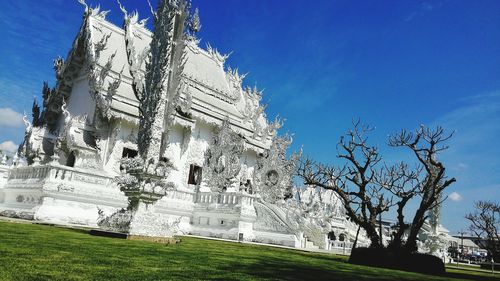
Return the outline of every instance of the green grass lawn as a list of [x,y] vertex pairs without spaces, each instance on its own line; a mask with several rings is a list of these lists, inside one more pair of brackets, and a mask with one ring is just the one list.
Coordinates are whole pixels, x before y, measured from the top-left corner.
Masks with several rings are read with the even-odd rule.
[[406,272],[353,265],[346,263],[346,258],[334,255],[311,253],[270,247],[183,237],[179,245],[168,245],[139,241],[134,241],[91,236],[85,231],[40,225],[0,222],[0,280],[224,280],[460,280],[500,280],[487,273],[450,272],[446,277],[436,277]]

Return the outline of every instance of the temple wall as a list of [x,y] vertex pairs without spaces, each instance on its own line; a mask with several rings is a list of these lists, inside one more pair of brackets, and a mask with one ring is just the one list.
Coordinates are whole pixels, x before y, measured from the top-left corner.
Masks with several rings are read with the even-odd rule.
[[3,190],[7,182],[9,169],[8,165],[0,164],[0,204],[4,202],[4,198],[5,196]]
[[[181,161],[183,169],[181,173],[181,180],[186,187],[189,174],[189,169],[191,164],[201,167],[203,167],[205,162],[205,153],[209,145],[212,141],[213,137],[213,133],[214,127],[210,125],[199,121],[195,123],[195,127],[192,129],[190,133],[185,134],[184,142],[187,143],[187,149],[181,157]],[[208,187],[206,191],[209,191]],[[203,180],[203,174],[202,177]]]
[[68,110],[72,115],[74,117],[78,117],[87,115],[89,120],[93,120],[94,115],[95,111],[95,103],[92,99],[90,95],[90,89],[88,80],[85,78],[75,81],[72,88],[72,92],[67,103]]
[[256,242],[268,244],[282,245],[285,246],[298,248],[302,248],[301,241],[301,240],[294,235],[292,234],[287,234],[275,232],[255,231],[254,232],[255,237],[253,240]]
[[5,200],[0,206],[0,211],[6,211],[11,212],[10,216],[18,216],[24,212],[32,217],[22,216],[27,218],[41,221],[66,225],[75,225],[96,226],[99,209],[112,212],[127,205],[127,198],[120,192],[119,188],[112,184],[112,178],[98,172],[86,171],[59,165],[42,165],[16,168],[11,171],[10,177],[5,188]]
[[[168,180],[174,183],[178,189],[186,191],[194,191],[196,186],[188,185],[188,181],[190,165],[195,165],[203,168],[205,161],[205,153],[214,137],[215,126],[199,120],[197,120],[192,128],[179,125],[174,125],[169,132],[169,143],[166,147],[163,156],[172,162],[174,168],[169,176]],[[125,122],[121,122],[116,130],[116,134],[110,133],[107,140],[107,145],[108,149],[102,149],[107,151],[107,154],[101,154],[104,158],[104,169],[109,175],[114,176],[119,175],[120,162],[124,148],[137,150],[136,142],[138,129],[136,124]],[[242,166],[239,177],[242,183],[246,183],[246,180],[252,180],[253,171],[256,165],[258,156],[256,152],[248,149],[246,149],[240,159]],[[208,192],[210,191],[209,187],[202,183],[201,191]],[[239,190],[230,189],[229,192],[234,192]]]
[[178,125],[174,125],[170,130],[169,143],[170,144],[166,145],[166,149],[163,156],[170,160],[174,166],[174,169],[169,176],[169,180],[175,184],[177,188],[186,189],[187,187],[187,175],[186,171],[187,169],[189,173],[189,164],[186,168],[185,158],[182,157],[185,150],[190,148],[186,148],[185,138],[189,138],[188,132],[182,127]]
[[[44,197],[41,205],[35,214],[34,219],[45,222],[68,225],[80,225],[92,227],[97,227],[98,211],[98,205],[89,203],[58,199],[50,197]],[[105,206],[99,206],[99,208],[110,208]]]
[[138,130],[137,125],[127,122],[121,122],[116,130],[116,134],[111,133],[108,137],[107,142],[107,154],[105,157],[103,166],[105,171],[111,175],[118,175],[120,172],[120,160],[121,160],[124,148],[132,149],[133,150],[137,150],[137,134]]
[[239,175],[240,181],[244,184],[249,179],[252,183],[253,181],[253,175],[255,168],[257,164],[257,158],[258,156],[256,152],[251,150],[245,150],[243,153],[242,157],[240,159],[240,163],[242,163],[242,170],[241,170]]

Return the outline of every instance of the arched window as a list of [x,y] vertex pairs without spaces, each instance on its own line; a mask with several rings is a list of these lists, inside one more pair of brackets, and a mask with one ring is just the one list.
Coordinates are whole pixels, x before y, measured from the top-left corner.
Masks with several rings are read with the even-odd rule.
[[343,241],[341,242],[345,241],[346,237],[346,235],[342,233],[342,234],[339,235],[339,241]]
[[328,233],[328,239],[332,241],[336,241],[337,238],[336,237],[335,233],[332,231]]

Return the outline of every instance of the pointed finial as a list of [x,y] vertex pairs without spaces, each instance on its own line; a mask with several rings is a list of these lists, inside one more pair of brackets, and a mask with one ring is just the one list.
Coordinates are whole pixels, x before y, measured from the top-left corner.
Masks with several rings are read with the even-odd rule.
[[67,125],[71,119],[71,115],[69,111],[67,109],[67,104],[65,99],[63,99],[61,107],[62,112],[65,118],[65,122]]
[[12,165],[14,166],[18,166],[19,162],[19,156],[17,151],[13,158]]
[[85,0],[78,0],[79,3],[85,7],[85,8],[86,13],[89,9],[88,5],[86,4]]
[[124,15],[125,18],[127,18],[128,13],[127,11],[120,1],[121,0],[117,0],[117,2],[119,6],[120,9]]
[[156,13],[150,1],[151,0],[147,0],[148,5],[150,9],[151,15],[152,13],[153,18],[156,18]]
[[198,8],[196,8],[194,13],[190,20],[189,24],[189,28],[192,33],[198,33],[201,29],[202,26],[201,23],[199,15],[199,11]]
[[32,125],[28,118],[27,114],[26,113],[25,111],[23,117],[24,118],[22,118],[26,128],[26,131],[30,131],[32,127]]

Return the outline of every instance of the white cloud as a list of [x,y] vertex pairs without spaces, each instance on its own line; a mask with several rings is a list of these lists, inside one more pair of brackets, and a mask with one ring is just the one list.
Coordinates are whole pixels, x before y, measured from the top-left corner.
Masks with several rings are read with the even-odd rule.
[[459,172],[462,171],[467,170],[469,167],[469,165],[465,163],[464,163],[461,162],[457,164],[451,167],[451,170]]
[[16,128],[24,126],[23,119],[23,115],[15,111],[10,108],[0,108],[0,127],[12,127]]
[[451,201],[456,202],[458,202],[462,200],[462,196],[458,193],[456,192],[452,192],[452,193],[448,195],[448,197]]
[[5,152],[12,153],[12,154],[16,152],[18,148],[18,145],[11,141],[4,141],[6,142],[0,143],[0,150]]

